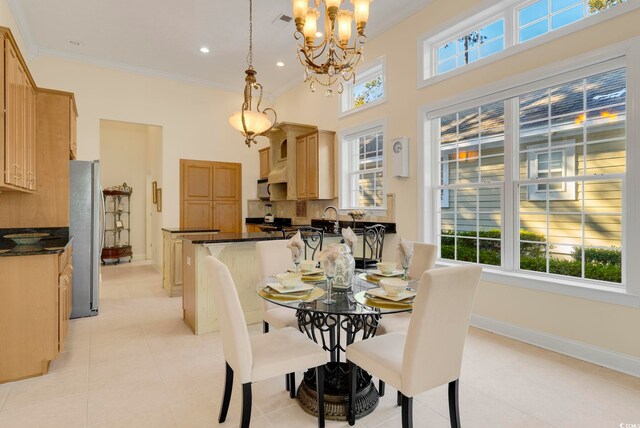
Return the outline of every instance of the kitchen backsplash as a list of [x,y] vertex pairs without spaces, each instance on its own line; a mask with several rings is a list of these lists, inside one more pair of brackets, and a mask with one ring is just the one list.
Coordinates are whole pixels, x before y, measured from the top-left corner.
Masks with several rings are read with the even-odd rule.
[[[294,225],[307,225],[311,223],[311,219],[319,219],[321,218],[325,208],[332,205],[338,208],[338,199],[331,200],[288,201],[276,201],[248,200],[248,217],[263,217],[265,214],[265,204],[272,204],[272,213],[277,217],[291,218]],[[386,214],[375,216],[370,214],[365,217],[365,221],[395,222],[395,194],[387,194],[387,207]],[[352,220],[349,216],[345,214],[339,216],[339,220]],[[327,214],[328,218],[333,219],[334,214],[332,211]],[[307,215],[296,215],[303,213]]]

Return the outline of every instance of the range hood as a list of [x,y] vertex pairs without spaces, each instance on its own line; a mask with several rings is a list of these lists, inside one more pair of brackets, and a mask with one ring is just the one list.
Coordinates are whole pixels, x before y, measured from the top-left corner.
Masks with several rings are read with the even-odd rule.
[[287,183],[288,179],[287,172],[287,158],[283,159],[280,159],[273,167],[270,172],[268,176],[268,183],[270,184],[283,183]]

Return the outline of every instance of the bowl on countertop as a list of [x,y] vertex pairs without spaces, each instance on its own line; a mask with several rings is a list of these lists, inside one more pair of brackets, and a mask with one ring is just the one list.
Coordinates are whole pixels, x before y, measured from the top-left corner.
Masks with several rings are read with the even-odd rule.
[[35,244],[45,237],[50,235],[47,233],[20,233],[18,234],[12,234],[4,235],[4,237],[13,241],[18,245],[30,245]]

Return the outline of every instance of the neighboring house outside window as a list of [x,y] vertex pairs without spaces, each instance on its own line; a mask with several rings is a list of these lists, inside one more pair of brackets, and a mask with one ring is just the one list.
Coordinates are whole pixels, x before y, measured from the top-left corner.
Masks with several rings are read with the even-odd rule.
[[344,85],[344,89],[341,95],[340,106],[341,114],[347,114],[353,112],[379,104],[386,100],[385,76],[385,56],[371,63],[368,68],[359,68],[356,74],[356,79],[355,83],[349,82]]
[[384,210],[386,205],[384,150],[384,124],[374,124],[355,130],[347,131],[342,138],[341,145],[341,150],[340,207],[342,209]]
[[[449,206],[439,201],[436,224],[441,258],[499,266],[510,271],[525,271],[574,277],[614,285],[622,282],[623,223],[623,190],[626,173],[626,69],[612,65],[610,70],[523,94],[514,89],[512,98],[444,115],[432,121],[437,130],[440,179],[436,189],[450,191]],[[512,176],[504,174],[505,165],[517,165]],[[502,222],[504,212],[513,213],[515,221]],[[505,242],[514,243],[513,253],[504,254]],[[505,120],[515,132],[504,134]],[[518,113],[505,116],[504,111]]]

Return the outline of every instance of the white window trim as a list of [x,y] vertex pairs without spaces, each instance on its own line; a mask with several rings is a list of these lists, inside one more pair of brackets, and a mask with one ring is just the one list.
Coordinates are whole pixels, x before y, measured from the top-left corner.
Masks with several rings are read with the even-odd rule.
[[[419,130],[418,159],[418,184],[423,187],[418,189],[418,232],[423,241],[435,243],[434,186],[438,181],[437,173],[432,166],[438,148],[432,136],[434,132],[431,119],[479,104],[478,99],[483,99],[481,103],[506,99],[530,89],[552,86],[554,81],[568,81],[563,74],[572,69],[579,74],[597,74],[602,62],[618,59],[626,67],[628,76],[640,76],[640,36],[556,63],[510,77],[486,86],[461,93],[442,101],[420,106],[417,113]],[[525,273],[486,268],[482,278],[487,281],[579,298],[640,308],[640,263],[628,263],[640,254],[640,240],[626,238],[640,236],[640,224],[631,220],[640,215],[640,165],[640,120],[627,120],[627,157],[628,161],[625,185],[623,189],[623,215],[626,220],[623,225],[623,282],[627,288],[605,286],[586,280],[573,280],[546,274],[539,276]],[[627,118],[640,118],[640,79],[627,79]],[[513,260],[508,260],[513,252],[515,237],[508,239],[504,238],[505,253],[504,264],[513,267]],[[510,204],[505,204],[504,221],[514,221]],[[515,131],[507,125],[505,117],[505,137]],[[463,262],[438,261],[439,265],[459,264]],[[515,165],[505,165],[505,175],[509,172]],[[515,189],[508,189],[504,191],[515,195]],[[506,145],[505,152],[512,149]],[[542,79],[548,83],[541,84]],[[637,190],[629,192],[629,188]]]
[[[338,208],[343,215],[349,211],[357,209],[375,215],[382,215],[386,214],[387,208],[387,193],[389,177],[387,163],[388,152],[386,143],[388,138],[387,119],[381,119],[358,126],[344,129],[338,132],[338,138],[339,146],[338,150],[339,180],[339,200],[341,201]],[[383,135],[383,203],[382,207],[374,208],[352,207],[344,205],[345,201],[351,201],[350,197],[351,185],[344,185],[351,178],[351,172],[349,166],[349,162],[352,158],[351,149],[349,141],[355,134],[361,134],[377,128],[381,128]]]
[[[487,65],[561,38],[570,34],[601,23],[640,8],[640,2],[629,0],[625,3],[617,5],[604,13],[598,13],[585,18],[522,43],[517,43],[516,8],[523,0],[504,0],[498,3],[487,1],[463,16],[457,16],[450,21],[434,30],[424,34],[418,38],[417,45],[418,64],[417,77],[417,88],[421,89],[478,69]],[[466,65],[437,76],[434,72],[434,47],[442,40],[451,39],[457,34],[463,34],[466,30],[500,15],[502,10],[505,16],[505,46],[504,50]],[[506,16],[513,16],[509,21]]]
[[[343,92],[340,96],[338,107],[338,118],[342,118],[377,106],[386,102],[388,97],[387,82],[387,75],[386,54],[378,58],[374,61],[370,62],[367,67],[362,68],[357,71],[355,84],[351,82],[345,83]],[[383,76],[383,94],[381,98],[372,102],[363,105],[356,108],[352,105],[353,99],[353,88],[362,82],[370,80],[380,74]],[[381,71],[377,70],[381,67]]]

